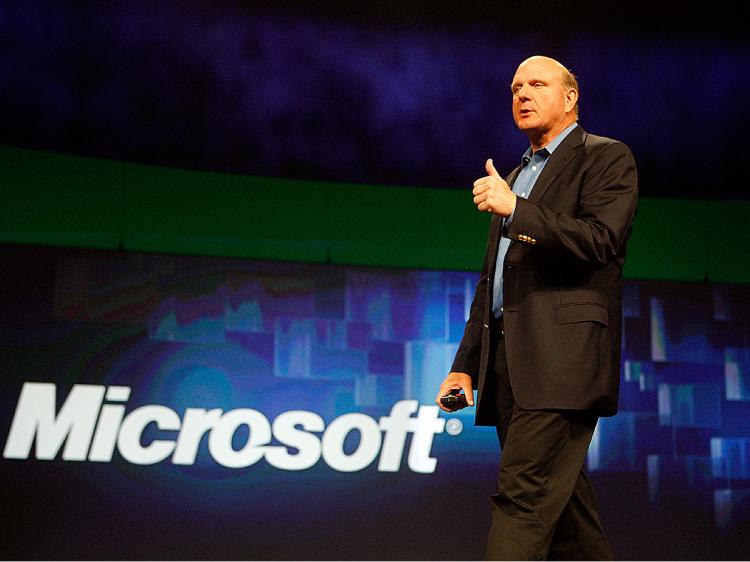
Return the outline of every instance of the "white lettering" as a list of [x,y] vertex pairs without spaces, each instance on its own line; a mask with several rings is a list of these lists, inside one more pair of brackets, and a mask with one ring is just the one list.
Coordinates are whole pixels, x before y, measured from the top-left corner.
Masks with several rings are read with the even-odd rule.
[[[252,465],[262,458],[264,453],[262,445],[271,442],[271,427],[266,417],[260,412],[250,409],[236,409],[224,414],[209,436],[209,449],[214,459],[224,466],[231,468],[242,468]],[[239,450],[235,450],[232,445],[232,440],[237,429],[243,425],[249,426],[250,434],[246,444]]]
[[[444,432],[445,420],[440,418],[437,406],[420,406],[416,400],[402,400],[394,404],[389,415],[376,420],[365,414],[349,413],[332,420],[327,428],[322,417],[313,411],[293,410],[279,414],[271,424],[263,413],[253,409],[241,408],[224,412],[220,409],[187,408],[182,416],[167,406],[145,405],[128,412],[125,404],[130,396],[131,388],[122,386],[74,385],[58,412],[56,385],[51,383],[25,383],[21,391],[3,454],[8,459],[28,459],[34,446],[36,459],[47,460],[55,459],[63,447],[62,460],[111,462],[116,448],[122,458],[133,464],[144,465],[159,463],[169,458],[174,465],[193,465],[196,461],[201,443],[206,436],[210,455],[217,463],[229,468],[246,468],[265,458],[271,466],[284,470],[297,471],[311,468],[322,458],[332,469],[343,472],[353,472],[365,469],[379,457],[378,471],[393,472],[400,470],[410,432],[412,437],[407,459],[408,469],[420,473],[430,473],[436,470],[437,459],[430,456],[434,435]],[[245,425],[248,431],[247,441],[236,449],[237,433]],[[270,444],[274,437],[279,444]]]
[[222,410],[218,409],[209,410],[194,408],[188,408],[185,413],[182,429],[178,437],[174,455],[172,459],[174,464],[183,465],[191,465],[195,462],[200,442],[204,434],[208,431],[212,431],[221,418]]
[[[321,456],[321,444],[318,438],[309,432],[322,432],[325,428],[325,421],[316,413],[305,411],[289,411],[279,415],[274,421],[272,428],[273,435],[284,445],[298,449],[298,454],[290,454],[287,447],[271,446],[267,447],[265,457],[268,463],[277,468],[288,470],[304,470],[311,467],[317,463]],[[297,426],[302,426],[299,430]]]
[[117,436],[125,413],[125,406],[121,405],[104,405],[102,409],[89,455],[89,460],[96,462],[111,462],[117,440]]
[[56,385],[49,383],[25,383],[20,396],[4,451],[4,458],[28,458],[32,444],[36,437],[36,459],[50,460],[56,457],[63,442],[66,442],[62,458],[71,461],[84,461],[86,457],[104,395],[105,387],[96,385],[74,385],[59,413],[55,417]]
[[[351,472],[361,470],[371,464],[377,455],[381,444],[381,435],[378,425],[371,417],[357,413],[351,413],[342,416],[332,421],[322,438],[322,455],[325,461],[330,467],[342,472]],[[344,440],[352,430],[357,430],[360,435],[360,441],[356,450],[348,456],[344,450]]]
[[121,426],[117,444],[118,450],[125,459],[134,464],[144,465],[157,463],[167,458],[172,452],[175,446],[175,441],[159,440],[155,439],[148,445],[142,445],[141,440],[142,433],[149,424],[155,423],[159,430],[180,430],[180,419],[176,412],[164,406],[148,405],[133,410],[124,420]]
[[378,470],[386,472],[395,472],[399,470],[408,432],[414,429],[414,420],[409,417],[417,410],[418,404],[417,400],[404,400],[393,405],[390,416],[380,418],[379,426],[385,433]]
[[437,460],[430,456],[434,435],[443,432],[445,425],[445,419],[439,418],[438,405],[433,406],[420,406],[417,418],[409,421],[413,424],[414,429],[414,433],[408,457],[408,462],[409,468],[415,472],[424,473],[430,473],[434,472],[436,468]]
[[[117,439],[117,435],[125,413],[125,407],[121,405],[104,405],[101,412],[88,459],[95,462],[111,462]],[[107,387],[105,399],[109,401],[115,401],[124,402],[128,400],[131,392],[130,387],[114,386]]]

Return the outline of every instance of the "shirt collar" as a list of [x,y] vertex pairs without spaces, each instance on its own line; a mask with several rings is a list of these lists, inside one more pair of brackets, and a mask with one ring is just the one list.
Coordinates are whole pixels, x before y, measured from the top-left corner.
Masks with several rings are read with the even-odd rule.
[[[567,127],[546,146],[535,153],[545,158],[553,153],[555,150],[578,124],[576,121]],[[529,163],[533,154],[530,146],[524,154],[522,159],[524,166]]]

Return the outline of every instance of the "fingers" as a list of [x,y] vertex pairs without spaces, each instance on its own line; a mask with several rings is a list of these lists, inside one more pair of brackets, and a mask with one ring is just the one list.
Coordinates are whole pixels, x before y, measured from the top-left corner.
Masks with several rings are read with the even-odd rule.
[[483,212],[485,211],[492,212],[492,208],[491,204],[489,200],[489,191],[483,190],[474,196],[473,201],[475,205],[477,205],[478,210]]
[[485,182],[486,178],[481,178],[474,183],[474,187],[472,191],[474,204],[478,205],[486,201],[489,195],[489,184]]
[[451,388],[450,387],[446,388],[446,381],[441,386],[436,397],[435,402],[442,410],[447,412],[451,412],[451,410],[441,403],[441,398],[450,392]]
[[468,406],[474,406],[474,398],[472,386],[469,382],[469,384],[463,385],[462,384],[462,389],[465,395],[466,395],[466,399]]
[[468,374],[455,372],[457,373],[450,373],[441,385],[435,401],[440,408],[446,412],[454,412],[456,409],[449,408],[442,404],[440,400],[444,396],[454,391],[454,394],[461,390],[465,395],[468,406],[474,406],[473,390],[470,376]]
[[487,177],[483,177],[475,181],[473,185],[472,193],[475,195],[485,192],[490,186],[490,184]]

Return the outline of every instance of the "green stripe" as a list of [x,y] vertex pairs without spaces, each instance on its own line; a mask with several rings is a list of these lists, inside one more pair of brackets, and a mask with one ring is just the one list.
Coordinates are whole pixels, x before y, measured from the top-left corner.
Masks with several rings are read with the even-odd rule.
[[[74,246],[155,252],[360,265],[467,270],[479,270],[485,247],[488,215],[476,211],[468,189],[456,190],[302,181],[166,168],[0,146],[0,242]],[[750,202],[679,200],[641,198],[624,274],[630,278],[674,280],[708,280],[750,283],[750,235],[746,226]]]
[[10,148],[0,146],[0,241],[7,242],[78,246],[100,248],[114,248],[118,246],[122,232],[123,188],[123,163]]

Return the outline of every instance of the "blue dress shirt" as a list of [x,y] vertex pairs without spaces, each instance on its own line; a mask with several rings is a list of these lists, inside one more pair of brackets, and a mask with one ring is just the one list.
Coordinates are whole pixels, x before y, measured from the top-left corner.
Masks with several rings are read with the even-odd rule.
[[[515,181],[512,190],[518,197],[528,198],[549,157],[571,131],[576,127],[578,123],[572,123],[545,147],[532,153],[530,146],[524,154],[522,160],[522,168]],[[505,219],[501,228],[502,235],[500,241],[496,264],[493,288],[493,306],[492,311],[495,318],[501,318],[503,311],[503,267],[505,256],[512,240],[505,236],[506,228],[513,220],[513,213],[511,216]]]

